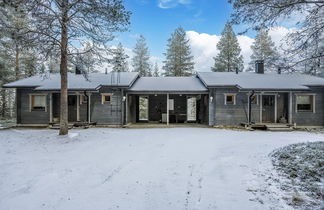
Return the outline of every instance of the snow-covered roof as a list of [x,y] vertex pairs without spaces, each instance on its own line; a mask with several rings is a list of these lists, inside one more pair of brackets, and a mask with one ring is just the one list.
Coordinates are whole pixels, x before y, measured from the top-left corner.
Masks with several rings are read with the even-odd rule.
[[207,89],[200,80],[196,77],[140,77],[134,84],[130,89],[129,91],[144,92],[203,92],[207,91]]
[[207,87],[219,87],[234,86],[240,89],[249,89],[272,90],[308,90],[310,86],[324,86],[324,78],[317,77],[303,74],[296,73],[282,74],[272,73],[268,73],[260,74],[252,72],[241,72],[237,74],[234,72],[199,72],[198,76]]
[[[132,84],[138,76],[138,73],[134,72],[121,72],[119,73],[110,73],[106,74],[102,73],[92,73],[88,74],[87,79],[82,75],[72,73],[68,73],[68,90],[94,90],[101,86],[117,86],[128,87],[132,85]],[[11,88],[28,87],[32,87],[38,90],[60,90],[60,74],[50,74],[48,75],[39,75],[33,76],[25,79],[19,80],[5,85],[2,87]]]

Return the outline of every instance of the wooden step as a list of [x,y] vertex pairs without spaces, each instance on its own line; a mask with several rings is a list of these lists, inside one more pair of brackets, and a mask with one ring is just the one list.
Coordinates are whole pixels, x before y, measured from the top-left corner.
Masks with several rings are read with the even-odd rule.
[[267,130],[270,131],[292,131],[295,130],[291,127],[271,127],[269,128],[268,126]]
[[266,124],[264,125],[268,128],[287,128],[292,127],[288,124]]
[[[49,128],[52,129],[58,129],[56,130],[60,129],[60,125],[58,124],[52,124],[54,125],[50,125]],[[68,127],[68,129],[72,129],[73,127],[74,126],[69,124]]]

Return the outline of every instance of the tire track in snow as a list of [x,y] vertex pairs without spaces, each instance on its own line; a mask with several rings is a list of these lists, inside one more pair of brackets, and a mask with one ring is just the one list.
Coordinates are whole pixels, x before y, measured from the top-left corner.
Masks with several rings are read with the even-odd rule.
[[[184,205],[186,210],[193,209],[199,209],[199,206],[201,201],[202,195],[201,197],[202,183],[203,180],[201,172],[202,170],[202,165],[197,169],[196,170],[196,166],[192,164],[187,167],[190,169],[189,181],[188,179],[187,187],[185,203]],[[189,206],[193,205],[192,206],[192,207]],[[195,203],[193,202],[196,201]]]
[[110,181],[113,177],[121,171],[122,167],[123,166],[120,166],[118,167],[111,172],[111,174],[110,174],[106,177],[102,183],[102,184],[106,184],[105,183]]

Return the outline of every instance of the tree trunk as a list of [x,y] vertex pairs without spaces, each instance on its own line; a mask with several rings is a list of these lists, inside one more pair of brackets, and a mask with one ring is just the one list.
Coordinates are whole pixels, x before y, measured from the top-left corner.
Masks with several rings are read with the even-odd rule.
[[61,90],[60,111],[60,128],[59,135],[67,135],[68,133],[68,95],[67,86],[68,82],[67,73],[67,55],[68,33],[67,25],[68,19],[68,8],[68,0],[63,0],[62,7],[62,13],[61,34],[61,61],[60,65],[61,85]]
[[16,44],[15,49],[15,79],[18,80],[20,79],[20,75],[19,60],[20,52],[18,44]]
[[5,118],[6,116],[6,96],[5,89],[1,89],[2,97],[2,107],[1,114],[2,118]]

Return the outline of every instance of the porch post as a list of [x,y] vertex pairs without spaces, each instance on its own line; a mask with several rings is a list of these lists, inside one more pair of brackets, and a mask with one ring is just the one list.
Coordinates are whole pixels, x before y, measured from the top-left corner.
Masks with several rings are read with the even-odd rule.
[[263,106],[262,108],[263,100],[262,93],[260,93],[260,123],[262,123],[262,112]]
[[125,101],[126,105],[124,106],[126,106],[125,115],[125,123],[127,126],[128,120],[128,93],[126,93],[126,100]]
[[91,110],[90,112],[91,108],[91,93],[88,93],[88,122],[90,125],[91,121]]
[[167,125],[169,125],[169,93],[167,93]]
[[275,94],[275,114],[274,112],[275,120],[274,118],[276,124],[277,122],[277,100],[278,96],[279,95]]
[[123,99],[124,96],[124,92],[122,88],[121,90],[121,126],[125,125],[124,124],[124,115],[125,103]]
[[52,98],[52,94],[50,91],[49,96],[49,110],[50,114],[49,112],[50,119],[50,123],[54,122],[53,121],[53,109],[52,105],[53,107]]
[[80,109],[79,111],[80,105],[80,95],[77,91],[77,122],[81,121],[80,120]]
[[293,107],[292,92],[289,92],[289,109],[288,114],[289,112],[288,120],[289,124],[292,124],[292,117]]

